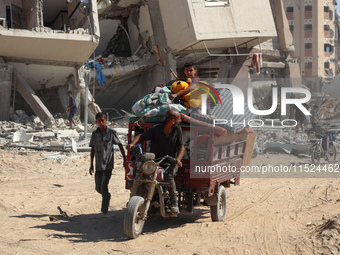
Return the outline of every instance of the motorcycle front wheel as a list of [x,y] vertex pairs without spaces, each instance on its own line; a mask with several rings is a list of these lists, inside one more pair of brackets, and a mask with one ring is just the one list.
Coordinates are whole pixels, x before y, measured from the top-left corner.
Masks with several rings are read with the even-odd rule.
[[321,147],[318,143],[317,145],[315,145],[311,152],[311,158],[312,164],[317,165],[320,163],[321,153]]
[[132,197],[131,197],[124,215],[124,232],[127,237],[135,239],[136,238],[141,234],[144,226],[145,221],[142,218],[144,207],[144,200],[142,197],[138,196],[134,196]]

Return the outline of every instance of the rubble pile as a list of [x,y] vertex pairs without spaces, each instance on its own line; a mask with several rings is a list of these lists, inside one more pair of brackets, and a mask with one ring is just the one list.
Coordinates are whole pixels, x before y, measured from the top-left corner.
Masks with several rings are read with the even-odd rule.
[[116,66],[125,66],[130,64],[134,62],[138,62],[144,60],[150,60],[148,59],[152,58],[152,54],[144,49],[139,49],[138,52],[130,57],[118,57],[113,54],[110,54],[106,57],[102,57],[101,55],[95,58],[100,62],[101,62],[104,68],[108,68]]
[[332,97],[330,97],[320,105],[319,113],[320,119],[326,119],[328,120],[334,118],[339,118],[340,108],[340,101]]
[[[77,125],[74,129],[70,129],[68,120],[61,118],[56,118],[52,128],[46,128],[37,116],[27,116],[25,112],[21,110],[17,110],[12,116],[14,121],[0,121],[0,148],[19,148],[22,150],[41,150],[50,151],[73,152],[86,152],[90,151],[89,143],[92,131],[93,131],[97,128],[97,124],[88,124],[88,139],[84,139],[85,135],[84,130],[84,126],[81,122],[78,117],[74,117]],[[116,123],[107,122],[107,125],[113,127],[117,132],[119,138],[123,145],[127,143],[127,130],[128,122],[125,118]],[[65,161],[65,155],[55,155],[51,158],[56,158],[60,163]],[[114,150],[119,150],[117,145]]]
[[[19,148],[22,150],[38,150],[68,152],[90,152],[89,142],[92,132],[97,128],[97,124],[88,124],[88,139],[84,139],[84,125],[77,116],[75,119],[77,126],[73,129],[69,129],[69,121],[59,116],[55,118],[55,122],[52,128],[46,128],[37,116],[27,116],[25,112],[21,110],[17,110],[12,116],[14,121],[0,121],[0,147],[4,148],[8,147]],[[256,130],[257,137],[254,149],[254,156],[266,153],[291,154],[301,156],[310,157],[310,139],[308,133],[296,133],[295,129],[276,129],[272,130],[263,128]],[[107,125],[115,129],[119,138],[123,145],[127,144],[127,138],[129,119],[129,114],[125,114],[125,116],[113,122],[107,122]],[[51,158],[55,158],[59,162],[64,162],[65,156],[55,155]],[[121,158],[119,151],[119,147],[115,145],[116,157]],[[328,100],[325,104],[339,105],[333,100]],[[337,131],[337,140],[340,140],[340,130]],[[340,151],[340,146],[336,144],[338,151]]]
[[264,131],[257,131],[256,134],[257,134],[256,143],[255,147],[257,154],[268,153],[280,153],[287,154],[304,155],[309,157],[310,151],[310,141],[308,135],[305,133],[297,133],[293,130],[288,132],[283,130],[275,130],[277,131],[270,130],[266,130],[268,131],[262,130]]

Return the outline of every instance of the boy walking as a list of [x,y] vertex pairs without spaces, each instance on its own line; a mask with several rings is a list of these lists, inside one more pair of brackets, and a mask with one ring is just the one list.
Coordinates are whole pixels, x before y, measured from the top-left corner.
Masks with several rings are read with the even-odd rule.
[[114,167],[114,145],[117,144],[118,145],[122,155],[125,163],[125,152],[123,147],[121,143],[118,138],[116,131],[106,126],[106,121],[107,123],[106,115],[100,112],[96,114],[96,122],[98,126],[97,130],[93,131],[90,142],[91,152],[91,160],[89,172],[91,176],[94,171],[93,159],[95,158],[95,187],[96,191],[102,195],[102,200],[101,211],[104,217],[108,214],[109,203],[111,198],[111,194],[109,193],[108,186],[112,174],[112,170]]

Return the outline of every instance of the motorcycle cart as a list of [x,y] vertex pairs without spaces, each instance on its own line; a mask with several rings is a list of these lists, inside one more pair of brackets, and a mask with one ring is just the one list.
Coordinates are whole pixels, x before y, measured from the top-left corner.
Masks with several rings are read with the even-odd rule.
[[[211,220],[216,221],[223,221],[226,215],[227,201],[227,196],[225,188],[229,188],[233,185],[239,185],[240,181],[240,172],[241,166],[248,166],[250,163],[256,135],[252,133],[231,134],[227,137],[216,134],[215,129],[211,126],[199,126],[189,125],[181,123],[181,127],[183,132],[183,138],[185,145],[185,155],[182,160],[183,166],[178,169],[178,173],[175,179],[180,213],[192,213],[195,206],[205,205],[210,207]],[[178,216],[170,212],[170,206],[166,194],[166,184],[155,175],[159,175],[159,169],[155,172],[154,178],[144,182],[142,185],[138,184],[144,174],[136,173],[136,161],[132,160],[131,150],[127,156],[125,168],[126,172],[125,178],[126,182],[126,188],[131,190],[131,195],[124,218],[124,231],[127,236],[131,238],[137,238],[142,231],[144,223],[149,215],[159,211],[163,217],[174,217]],[[132,141],[135,136],[145,131],[158,123],[141,123],[133,122],[137,119],[130,119],[128,134],[128,144]],[[140,145],[144,153],[149,151],[150,147],[149,140]],[[155,186],[147,191],[153,182]]]

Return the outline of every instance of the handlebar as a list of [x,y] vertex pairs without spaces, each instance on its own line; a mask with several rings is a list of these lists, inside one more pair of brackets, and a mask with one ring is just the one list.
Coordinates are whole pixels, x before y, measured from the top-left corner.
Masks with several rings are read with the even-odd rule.
[[168,159],[171,163],[176,164],[177,164],[177,159],[174,158],[168,155],[167,155],[163,157],[157,162],[158,159],[157,159],[154,161],[158,163],[156,164],[161,164],[164,160]]

